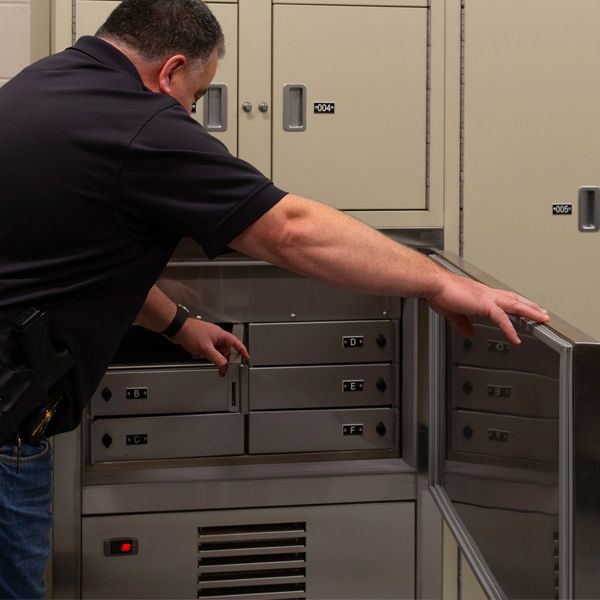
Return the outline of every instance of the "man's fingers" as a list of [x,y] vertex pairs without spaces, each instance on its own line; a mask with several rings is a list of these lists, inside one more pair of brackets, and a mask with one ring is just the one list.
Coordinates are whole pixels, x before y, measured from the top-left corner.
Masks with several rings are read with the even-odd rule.
[[229,345],[236,349],[243,358],[247,360],[249,359],[249,354],[245,346],[237,337],[232,334],[228,334],[226,341]]
[[213,346],[208,346],[203,353],[204,357],[212,362],[218,367],[221,375],[221,369],[224,368],[226,369],[228,362],[226,357]]
[[502,298],[498,303],[501,309],[509,313],[525,317],[537,322],[545,322],[549,320],[547,311],[534,302],[515,293],[510,292],[507,298]]
[[494,305],[490,311],[489,316],[499,327],[509,341],[515,345],[520,345],[521,341],[518,336],[514,327],[507,314],[498,305]]

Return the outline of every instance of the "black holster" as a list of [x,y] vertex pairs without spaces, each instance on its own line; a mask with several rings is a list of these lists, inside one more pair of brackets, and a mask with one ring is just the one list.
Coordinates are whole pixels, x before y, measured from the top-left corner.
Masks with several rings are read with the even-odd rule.
[[15,364],[10,366],[0,362],[0,444],[13,440],[18,436],[24,441],[34,444],[46,428],[60,401],[60,391],[56,384],[72,367],[75,362],[67,349],[56,350],[52,342],[48,317],[44,312],[31,307],[18,315],[11,324],[11,335],[16,354]]

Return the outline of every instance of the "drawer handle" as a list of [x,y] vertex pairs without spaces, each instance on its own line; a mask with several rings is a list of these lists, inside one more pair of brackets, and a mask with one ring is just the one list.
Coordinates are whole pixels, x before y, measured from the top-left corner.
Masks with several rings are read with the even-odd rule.
[[383,392],[387,389],[387,385],[386,381],[382,378],[378,378],[377,383],[376,381],[376,386],[379,391]]
[[102,390],[101,395],[101,397],[107,402],[111,400],[112,396],[112,392],[110,388],[106,387]]
[[464,383],[462,388],[464,393],[467,394],[467,395],[472,393],[473,389],[473,385],[469,382],[468,381]]
[[384,436],[386,434],[387,430],[387,429],[384,423],[380,422],[376,427],[376,431],[380,436]]
[[474,432],[470,425],[466,425],[463,429],[463,435],[466,439],[470,439],[473,435]]
[[107,448],[109,448],[112,444],[112,437],[107,433],[102,437],[101,441],[103,445]]

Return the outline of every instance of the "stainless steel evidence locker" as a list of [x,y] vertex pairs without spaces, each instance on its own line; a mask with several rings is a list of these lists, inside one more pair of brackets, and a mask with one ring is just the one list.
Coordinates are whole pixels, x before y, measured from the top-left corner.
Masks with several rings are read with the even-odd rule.
[[[223,323],[245,339],[252,357],[247,365],[235,359],[225,380],[210,365],[184,356],[168,341],[131,331],[94,396],[80,430],[55,440],[54,598],[76,598],[341,599],[394,599],[420,596],[419,578],[433,577],[424,529],[435,529],[435,516],[426,510],[421,482],[425,481],[486,594],[506,598],[589,597],[600,587],[596,570],[590,567],[598,523],[596,430],[600,417],[594,402],[599,389],[594,377],[600,356],[598,343],[554,317],[548,326],[515,321],[523,342],[519,347],[508,345],[497,328],[483,318],[475,322],[475,336],[465,339],[418,301],[357,296],[305,280],[277,268],[236,256],[214,262],[173,260],[159,283],[179,301],[204,314],[220,314]],[[431,254],[447,267],[488,282],[485,275],[447,255]]]

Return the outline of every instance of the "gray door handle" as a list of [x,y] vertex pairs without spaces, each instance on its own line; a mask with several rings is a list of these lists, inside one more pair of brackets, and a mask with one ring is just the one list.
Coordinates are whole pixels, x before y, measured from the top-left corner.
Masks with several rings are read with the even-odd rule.
[[283,86],[283,129],[286,131],[304,131],[306,128],[306,86],[302,84],[287,84]]
[[584,186],[579,189],[578,200],[578,211],[579,231],[584,232],[594,232],[600,230],[600,187]]
[[223,132],[227,130],[227,86],[224,84],[211,84],[206,92],[204,100],[204,110],[203,119],[205,129],[209,131],[219,131]]

